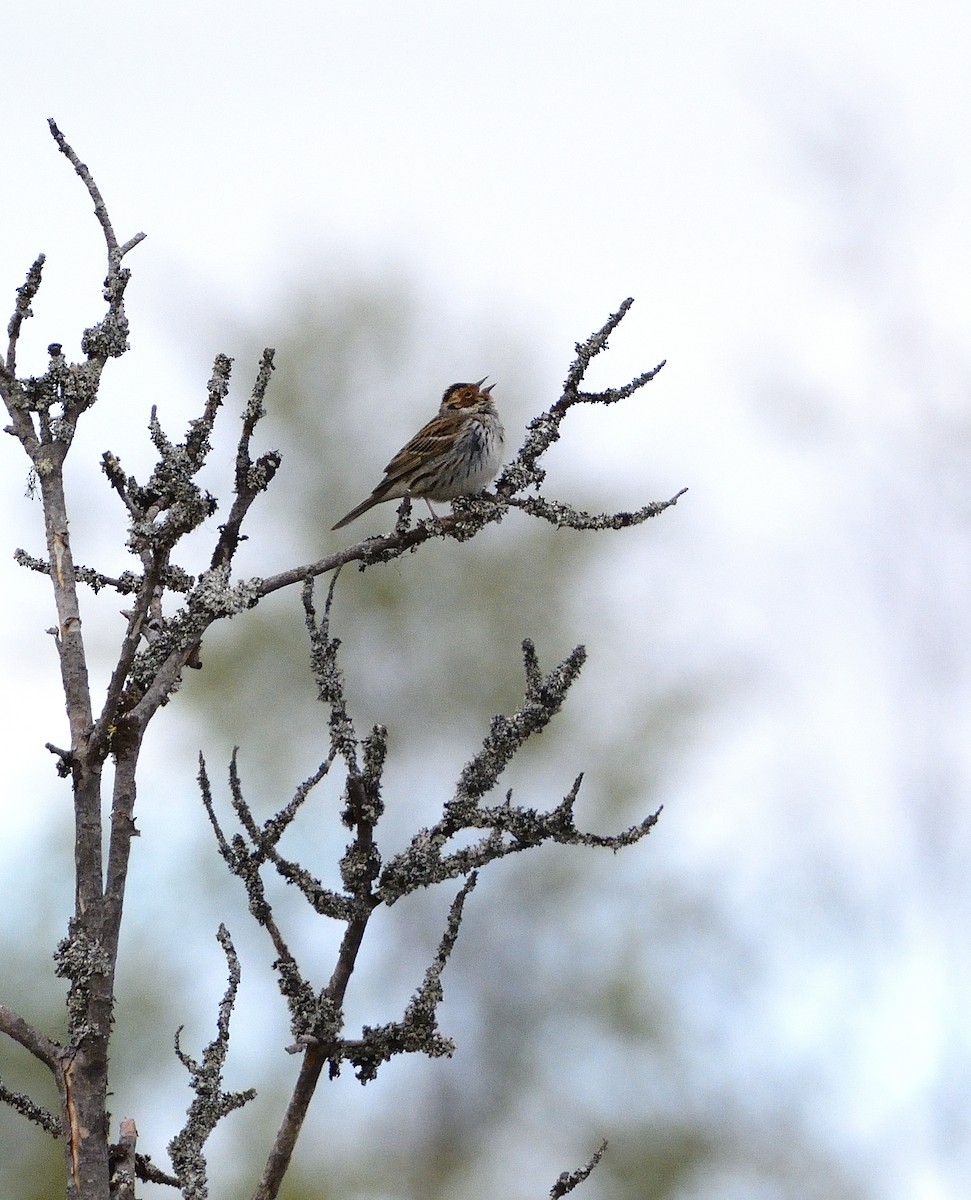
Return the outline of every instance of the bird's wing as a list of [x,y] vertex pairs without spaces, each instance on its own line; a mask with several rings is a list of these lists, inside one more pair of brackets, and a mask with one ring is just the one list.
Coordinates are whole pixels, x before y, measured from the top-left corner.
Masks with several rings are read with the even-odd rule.
[[388,482],[394,482],[408,476],[422,466],[446,453],[454,441],[457,430],[466,422],[467,416],[463,413],[447,413],[431,420],[394,456],[385,469]]

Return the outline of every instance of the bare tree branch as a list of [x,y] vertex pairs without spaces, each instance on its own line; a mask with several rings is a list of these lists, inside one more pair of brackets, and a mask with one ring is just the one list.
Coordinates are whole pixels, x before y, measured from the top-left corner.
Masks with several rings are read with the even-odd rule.
[[545,478],[545,472],[538,464],[541,457],[560,436],[560,427],[569,409],[580,403],[612,404],[628,396],[654,379],[665,365],[665,360],[623,387],[598,393],[580,393],[579,388],[591,360],[607,348],[608,337],[617,327],[633,304],[633,299],[628,297],[602,327],[576,346],[577,357],[570,366],[560,399],[546,412],[529,423],[525,442],[513,463],[505,468],[496,484],[496,491],[499,496],[508,498],[530,486],[540,487]]
[[229,1027],[240,979],[239,961],[226,926],[220,926],[217,936],[227,960],[229,980],[219,1011],[216,1036],[204,1049],[201,1064],[182,1050],[180,1043],[181,1027],[174,1038],[176,1055],[189,1072],[194,1095],[183,1129],[169,1143],[168,1149],[184,1200],[205,1200],[208,1194],[206,1161],[203,1151],[206,1142],[219,1121],[254,1098],[256,1094],[254,1089],[227,1093],[222,1090],[222,1072],[229,1046]]
[[[350,1061],[363,1083],[374,1079],[381,1064],[398,1053],[451,1054],[453,1045],[437,1028],[443,977],[479,867],[546,842],[616,849],[636,843],[654,827],[656,812],[625,831],[604,835],[579,831],[573,819],[581,776],[560,802],[546,812],[489,797],[512,758],[560,709],[586,658],[581,645],[545,675],[530,640],[523,642],[525,694],[514,714],[495,716],[478,752],[466,763],[438,821],[385,863],[377,840],[388,732],[381,724],[360,736],[348,706],[331,617],[339,571],[349,561],[365,567],[392,561],[434,537],[466,542],[514,508],[560,527],[601,530],[632,527],[672,507],[684,493],[626,512],[592,515],[538,493],[545,476],[541,458],[559,436],[565,415],[577,404],[615,404],[647,385],[665,364],[601,393],[580,390],[586,371],[632,305],[627,299],[600,329],[578,345],[559,400],[530,424],[524,444],[490,493],[457,499],[450,516],[413,524],[410,499],[402,500],[393,531],[267,578],[234,579],[234,563],[251,506],[278,474],[280,454],[251,449],[274,368],[274,350],[265,348],[240,423],[229,512],[214,539],[208,567],[197,579],[172,560],[176,547],[218,509],[216,499],[198,483],[209,457],[218,414],[229,394],[233,360],[217,354],[200,415],[190,423],[180,443],[168,435],[153,407],[148,432],[158,459],[147,481],[141,485],[109,450],[101,460],[108,484],[123,503],[129,524],[128,547],[141,569],[113,575],[74,562],[63,469],[82,415],[95,403],[105,365],[128,350],[125,256],[145,235],[120,243],[94,178],[51,119],[51,135],[86,187],[104,238],[108,262],[104,317],[82,333],[83,360],[72,364],[54,342],[42,376],[17,378],[18,342],[41,283],[45,257],[38,256],[17,291],[0,382],[12,433],[27,454],[43,502],[47,557],[16,551],[20,565],[50,577],[57,615],[55,637],[69,726],[65,747],[48,741],[59,775],[72,779],[76,891],[74,913],[55,954],[56,973],[68,980],[68,1041],[62,1048],[4,1005],[0,1007],[0,1029],[51,1070],[62,1102],[59,1117],[0,1084],[0,1099],[63,1141],[69,1200],[134,1200],[135,1178],[178,1187],[187,1200],[207,1196],[205,1145],[217,1123],[256,1093],[223,1091],[222,1078],[241,969],[226,927],[217,933],[230,972],[214,1036],[198,1062],[175,1043],[194,1094],[184,1127],[168,1144],[175,1174],[168,1175],[138,1153],[135,1120],[122,1120],[119,1142],[109,1147],[108,1072],[115,980],[135,815],[141,742],[155,713],[173,698],[187,666],[199,666],[199,647],[212,623],[244,612],[275,591],[300,584],[318,697],[328,710],[329,747],[318,768],[269,819],[259,824],[244,796],[235,750],[229,769],[230,796],[241,832],[228,836],[217,819],[204,760],[200,757],[199,785],[221,857],[245,887],[250,911],[271,940],[278,985],[288,1007],[295,1051],[303,1052],[298,1075],[255,1194],[256,1200],[276,1200],[323,1067],[335,1076]],[[344,1005],[372,913],[424,887],[461,877],[436,954],[402,1017],[345,1038]],[[350,835],[339,862],[340,888],[330,888],[278,848],[318,783],[335,769],[345,772],[340,818]],[[294,886],[318,915],[344,923],[341,939],[327,983],[307,979],[290,947],[264,886],[264,867]],[[133,597],[98,716],[91,691],[77,585]],[[559,1180],[551,1195],[563,1195],[589,1174],[604,1151],[603,1146],[584,1168]],[[109,831],[104,830],[102,775],[110,755],[113,765]],[[314,579],[332,574],[322,617],[314,609]]]
[[135,1159],[137,1177],[142,1181],[156,1183],[178,1189],[179,1183],[176,1177],[165,1172],[156,1166],[148,1155],[136,1154]]
[[95,206],[95,214],[103,231],[109,255],[109,262],[118,261],[131,249],[147,237],[144,233],[137,233],[122,246],[119,245],[102,196],[87,166],[82,163],[57,126],[52,117],[48,122],[52,134],[61,152],[66,156],[85,185]]
[[[323,617],[318,621],[313,601],[313,580],[304,581],[303,600],[319,699],[329,708],[330,755],[286,806],[260,827],[243,797],[234,754],[229,775],[233,805],[245,835],[227,838],[216,817],[204,764],[199,775],[203,798],[223,859],[245,883],[253,916],[267,929],[278,955],[274,965],[290,1010],[295,1042],[288,1050],[303,1053],[303,1062],[253,1200],[273,1200],[278,1195],[325,1062],[332,1077],[345,1060],[352,1063],[361,1082],[373,1081],[381,1064],[400,1053],[421,1052],[433,1057],[452,1054],[454,1046],[438,1029],[436,1012],[442,997],[441,976],[457,937],[465,899],[476,881],[475,869],[497,858],[548,842],[618,848],[640,841],[656,823],[657,813],[618,835],[596,835],[577,830],[572,816],[581,781],[579,776],[563,801],[547,814],[512,805],[510,792],[502,805],[488,806],[481,803],[517,750],[555,716],[582,665],[586,652],[579,646],[553,672],[543,675],[532,642],[523,642],[526,684],[523,705],[510,717],[496,717],[479,753],[463,769],[452,800],[445,805],[442,819],[433,829],[418,831],[407,850],[395,856],[383,869],[374,834],[381,813],[380,780],[386,749],[386,731],[379,725],[360,743],[346,703],[343,676],[338,663],[339,644],[329,629],[338,574],[330,582]],[[452,906],[444,936],[423,983],[400,1020],[364,1029],[358,1038],[340,1037],[344,999],[371,913],[378,903],[393,904],[410,892],[462,874],[467,879]],[[339,757],[348,770],[342,819],[355,834],[341,862],[344,895],[327,890],[308,871],[278,854],[275,843],[313,787]],[[259,874],[268,862],[322,914],[344,920],[346,926],[331,979],[318,996],[303,977],[276,923]],[[477,829],[488,831],[483,839],[447,852],[447,844],[458,834]]]
[[32,316],[31,304],[40,287],[45,256],[40,253],[28,271],[25,283],[17,291],[17,299],[14,311],[8,324],[8,346],[3,375],[7,381],[14,380],[16,371],[16,352],[23,321]]
[[564,1172],[559,1177],[550,1192],[550,1200],[556,1200],[572,1191],[590,1175],[602,1159],[606,1151],[608,1144],[605,1139],[584,1166],[571,1173]]
[[47,1109],[37,1104],[24,1094],[10,1089],[0,1081],[0,1103],[4,1103],[13,1109],[26,1119],[36,1124],[54,1138],[60,1138],[63,1132],[60,1121]]
[[63,1048],[44,1035],[16,1012],[4,1004],[0,1004],[0,1032],[4,1033],[52,1070],[56,1070]]
[[299,1072],[283,1119],[259,1181],[254,1191],[252,1200],[276,1200],[281,1186],[289,1166],[296,1143],[326,1059],[323,1047],[313,1043],[306,1045]]
[[[143,584],[141,578],[133,572],[127,571],[116,577],[112,577],[88,567],[76,564],[75,571],[77,581],[90,587],[95,594],[104,588],[110,588],[122,595],[129,595],[138,592]],[[166,590],[177,592],[187,592],[195,581],[178,568],[170,567],[163,577],[162,583]],[[14,561],[26,568],[50,576],[52,567],[49,562],[31,555],[19,547],[14,553]]]
[[130,1118],[121,1120],[119,1142],[110,1147],[109,1160],[111,1175],[112,1200],[135,1200],[135,1181],[138,1174],[138,1167],[136,1149],[138,1133],[135,1122]]
[[91,746],[92,705],[62,471],[81,415],[95,402],[104,363],[127,350],[127,320],[123,306],[129,273],[121,267],[122,257],[140,238],[119,246],[102,198],[90,174],[52,121],[52,135],[89,190],[106,243],[108,267],[104,293],[108,311],[102,321],[84,331],[82,346],[86,361],[68,365],[59,344],[50,345],[48,370],[40,378],[12,379],[19,334],[40,284],[43,259],[39,258],[29,272],[7,331],[10,337],[0,390],[11,419],[10,432],[17,436],[32,463],[42,498],[47,546],[47,560],[57,614],[55,636],[70,732],[70,751],[59,754],[61,767],[70,767],[74,791],[76,898],[75,913],[55,958],[58,971],[69,979],[68,1011],[71,1048],[50,1065],[60,1090],[67,1136],[64,1145],[69,1197],[105,1195],[109,1183],[106,1114],[108,1043],[112,1024],[115,939],[109,953],[101,939],[106,932],[102,866],[101,779],[106,744]]
[[577,530],[615,530],[632,527],[656,516],[675,505],[688,489],[684,487],[669,500],[650,503],[633,512],[607,513],[596,515],[586,513],[560,501],[551,501],[541,496],[515,497],[508,500],[509,505],[521,509],[530,515],[538,517],[559,528],[571,528]]
[[234,500],[227,522],[222,526],[220,536],[211,560],[211,569],[215,570],[231,563],[239,543],[241,525],[251,505],[259,493],[266,490],[280,466],[281,457],[278,451],[271,451],[262,455],[254,462],[249,456],[249,447],[256,425],[265,413],[265,397],[274,365],[274,350],[265,349],[258,375],[242,420],[242,431],[238,442],[235,473]]
[[422,984],[406,1009],[402,1020],[374,1028],[365,1026],[359,1042],[342,1042],[341,1055],[355,1066],[358,1079],[363,1083],[373,1080],[380,1064],[398,1054],[420,1052],[430,1057],[451,1057],[456,1047],[452,1039],[442,1036],[438,1030],[437,1009],[443,998],[441,977],[458,937],[465,901],[477,882],[477,875],[473,870],[451,905],[445,932],[433,961],[427,970]]

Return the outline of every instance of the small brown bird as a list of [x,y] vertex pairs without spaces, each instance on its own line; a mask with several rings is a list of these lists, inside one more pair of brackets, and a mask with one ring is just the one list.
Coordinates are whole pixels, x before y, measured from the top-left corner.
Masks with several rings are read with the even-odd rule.
[[448,500],[478,492],[495,477],[501,464],[504,445],[504,431],[490,394],[495,384],[482,388],[485,377],[476,383],[455,383],[444,392],[438,415],[421,429],[395,456],[385,469],[385,476],[368,497],[333,526],[334,530],[341,528],[377,504],[407,495],[425,500],[433,517],[438,518],[430,502]]

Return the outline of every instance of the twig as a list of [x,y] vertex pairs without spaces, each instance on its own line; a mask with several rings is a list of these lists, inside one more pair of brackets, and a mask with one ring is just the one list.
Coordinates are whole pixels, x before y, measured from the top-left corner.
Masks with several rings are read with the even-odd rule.
[[179,1182],[176,1177],[163,1171],[154,1164],[149,1155],[136,1154],[135,1159],[137,1177],[142,1181],[156,1183],[171,1187],[179,1187]]
[[584,1166],[571,1173],[564,1172],[559,1177],[550,1192],[550,1200],[557,1200],[572,1191],[581,1183],[586,1180],[602,1159],[606,1151],[608,1144],[605,1138],[601,1144]]
[[[215,812],[204,757],[200,754],[199,783],[204,805],[214,830],[221,855],[232,873],[241,879],[247,891],[250,911],[259,924],[266,928],[276,950],[278,967],[282,964],[296,972],[296,963],[273,917],[272,909],[267,899],[259,868],[264,859],[263,852],[248,853],[241,837],[234,837],[232,844],[226,839]],[[243,809],[250,816],[242,796],[240,782],[236,769],[235,750],[229,778],[237,814]]]
[[17,291],[17,299],[14,311],[8,324],[8,346],[5,365],[5,373],[8,379],[14,379],[16,371],[16,356],[17,346],[23,322],[33,315],[31,305],[40,287],[43,267],[46,259],[44,254],[39,254],[28,271],[25,283]]
[[[273,367],[273,350],[265,349],[254,388],[244,413],[237,452],[235,497],[229,517],[218,538],[209,570],[203,574],[187,597],[184,609],[166,624],[165,635],[143,660],[132,664],[138,678],[131,700],[131,719],[145,724],[174,691],[184,667],[195,659],[203,635],[214,621],[254,606],[259,598],[258,580],[230,585],[231,563],[241,539],[240,527],[254,500],[271,482],[280,464],[280,453],[271,450],[253,462],[249,456],[249,444],[256,424],[262,414],[264,398]],[[183,513],[191,504],[187,485],[205,460],[212,422],[225,394],[231,360],[224,356],[218,356],[209,386],[209,396],[203,416],[193,423],[183,447],[165,447],[157,433],[153,437],[163,457],[152,480],[158,480],[151,490],[166,494],[162,484],[170,477],[181,486],[173,495],[173,507]],[[215,499],[195,489],[190,495],[197,504],[198,523],[215,509]],[[189,459],[189,468],[180,472],[166,467],[170,454],[174,468],[184,453]],[[169,547],[189,529],[172,528]]]
[[65,778],[69,776],[77,762],[75,755],[70,750],[66,750],[48,742],[44,746],[48,751],[58,757],[59,760],[56,766],[57,773],[60,777]]
[[95,214],[103,231],[109,254],[109,262],[116,265],[128,251],[145,239],[146,235],[142,232],[136,234],[122,246],[119,245],[102,196],[87,166],[82,163],[57,126],[52,117],[48,122],[52,134],[60,150],[69,160],[84,184],[95,205]]
[[9,1089],[0,1080],[0,1103],[5,1103],[26,1119],[36,1124],[53,1138],[60,1138],[62,1131],[61,1123],[49,1110],[38,1104],[22,1093]]
[[[138,592],[142,582],[141,578],[133,572],[123,572],[119,577],[113,577],[82,565],[75,565],[75,575],[77,582],[87,584],[96,595],[102,588],[110,588],[122,595],[129,595]],[[14,553],[14,559],[19,565],[36,572],[50,576],[52,568],[49,561],[32,555],[19,547]],[[194,580],[179,570],[170,568],[163,579],[166,589],[181,592],[188,591]]]
[[437,1012],[444,996],[441,978],[457,939],[462,919],[465,902],[477,882],[477,874],[473,870],[452,902],[445,930],[434,959],[426,971],[423,982],[407,1007],[401,1021],[373,1028],[365,1026],[360,1042],[342,1042],[342,1056],[354,1064],[358,1079],[364,1084],[374,1079],[380,1064],[398,1054],[420,1052],[430,1057],[451,1057],[455,1049],[453,1040],[443,1036],[438,1029]]
[[231,562],[240,542],[240,528],[249,508],[259,493],[267,489],[280,466],[281,456],[278,451],[270,451],[260,456],[254,463],[249,454],[250,443],[257,423],[265,413],[265,397],[274,366],[274,351],[269,348],[264,350],[256,381],[242,418],[242,429],[238,443],[235,468],[234,500],[227,520],[221,528],[220,535],[211,560],[211,569],[217,569]]
[[665,360],[622,387],[597,393],[586,393],[578,390],[591,360],[606,348],[609,335],[615,330],[634,302],[628,297],[600,329],[591,334],[585,342],[576,344],[577,357],[570,366],[560,399],[549,410],[533,420],[528,426],[526,441],[514,461],[502,472],[496,485],[496,494],[502,498],[509,498],[530,485],[539,487],[545,478],[545,472],[538,464],[539,459],[560,436],[560,426],[570,408],[579,403],[598,403],[609,405],[629,396],[655,378],[664,366]]
[[189,1108],[184,1128],[169,1143],[168,1149],[184,1200],[204,1200],[208,1194],[206,1160],[203,1151],[204,1145],[220,1120],[253,1099],[257,1093],[253,1089],[237,1092],[223,1092],[222,1087],[222,1070],[229,1047],[229,1026],[240,978],[239,962],[228,931],[221,924],[217,936],[226,957],[229,971],[229,982],[219,1009],[216,1037],[205,1047],[201,1064],[182,1050],[180,1043],[181,1028],[176,1034],[175,1044],[176,1055],[189,1072],[195,1096]]
[[336,750],[332,747],[327,757],[310,777],[298,786],[291,801],[272,817],[265,821],[260,836],[260,846],[265,850],[274,847],[297,814],[312,791],[326,776],[336,756]]
[[522,644],[526,678],[526,687],[523,703],[511,717],[493,717],[492,726],[480,752],[464,768],[457,785],[454,803],[476,802],[495,785],[503,769],[527,739],[544,728],[559,710],[569,689],[578,677],[586,658],[585,646],[577,646],[545,679],[540,673],[534,643],[526,638]]
[[0,1004],[0,1032],[6,1034],[53,1071],[57,1071],[62,1051],[62,1047],[42,1033],[16,1012],[4,1004]]
[[[501,858],[550,842],[562,845],[579,845],[616,851],[635,844],[650,833],[660,817],[660,808],[629,828],[616,834],[602,835],[579,830],[574,823],[573,811],[582,777],[578,776],[569,792],[555,808],[547,812],[512,805],[510,790],[503,805],[485,807],[470,801],[448,803],[443,819],[429,829],[418,830],[406,849],[389,860],[382,873],[377,893],[384,903],[391,905],[413,891],[463,876]],[[487,830],[486,836],[445,854],[444,848],[452,838],[475,828]]]
[[683,488],[669,500],[650,503],[633,512],[606,513],[595,515],[586,513],[560,501],[551,501],[539,496],[513,497],[508,500],[510,506],[518,507],[530,515],[544,519],[558,528],[571,528],[577,530],[617,530],[631,527],[657,516],[675,504],[689,489]]

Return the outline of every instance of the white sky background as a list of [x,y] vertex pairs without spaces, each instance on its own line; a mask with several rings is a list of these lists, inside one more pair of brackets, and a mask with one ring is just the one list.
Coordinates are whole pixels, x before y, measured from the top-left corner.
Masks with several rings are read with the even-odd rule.
[[[121,239],[143,228],[150,238],[130,256],[133,351],[116,370],[143,399],[182,405],[199,396],[209,363],[168,357],[185,331],[215,311],[258,313],[304,277],[305,263],[333,260],[408,271],[450,312],[488,321],[497,309],[537,342],[549,396],[513,399],[519,424],[554,396],[574,347],[630,294],[638,300],[592,380],[618,384],[666,357],[669,365],[643,405],[624,414],[639,430],[632,455],[623,424],[589,422],[577,474],[617,478],[659,500],[687,482],[693,489],[661,536],[691,562],[670,585],[698,663],[755,653],[769,681],[753,709],[725,716],[668,800],[668,853],[743,913],[769,872],[805,874],[803,855],[826,855],[886,946],[883,973],[860,984],[867,994],[826,1103],[852,1154],[874,1155],[887,1197],[926,1200],[955,1196],[970,1151],[967,1128],[942,1131],[934,1107],[956,1082],[940,1072],[944,1059],[968,1065],[966,919],[971,678],[962,612],[968,593],[968,338],[971,315],[970,18],[966,4],[567,3],[50,5],[16,5],[4,18],[0,311],[40,249],[49,255],[44,284],[22,342],[21,366],[41,371],[52,339],[76,357],[78,331],[97,316],[103,251],[86,196],[45,129],[52,115],[98,179]],[[60,718],[52,652],[43,663],[18,631],[31,621],[39,582],[9,564],[38,514],[23,497],[20,448],[5,439],[2,501],[5,659]],[[826,948],[793,964],[771,1017],[799,1060],[842,1018],[839,954]],[[51,774],[19,695],[2,724],[27,787]],[[793,841],[793,815],[772,810],[780,794],[797,801],[806,842]],[[31,814],[5,806],[4,821],[26,830]],[[897,880],[896,905],[866,905]],[[931,767],[939,772],[937,801],[925,793]]]

